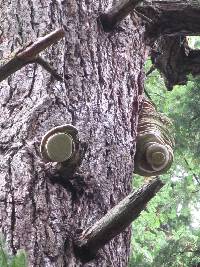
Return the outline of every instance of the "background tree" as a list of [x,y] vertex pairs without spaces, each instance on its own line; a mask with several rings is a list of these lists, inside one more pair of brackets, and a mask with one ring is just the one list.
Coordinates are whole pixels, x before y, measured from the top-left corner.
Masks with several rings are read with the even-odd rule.
[[[162,34],[181,35],[199,33],[200,26],[199,19],[200,7],[198,1],[190,1],[186,3],[159,1],[143,3],[123,21],[118,28],[113,26],[124,17],[141,1],[126,1],[107,16],[101,16],[102,25],[98,17],[112,6],[112,1],[77,1],[73,0],[55,1],[15,1],[0,2],[1,11],[1,54],[4,59],[13,51],[38,37],[46,34],[57,28],[64,27],[65,41],[53,46],[42,53],[63,78],[65,82],[60,82],[37,64],[28,65],[1,83],[1,114],[0,123],[1,127],[0,150],[1,162],[0,221],[1,229],[14,254],[18,248],[24,248],[28,252],[29,266],[82,266],[83,264],[74,252],[73,245],[74,236],[95,222],[130,191],[136,142],[138,112],[142,106],[144,73],[143,66],[152,45]],[[42,163],[38,147],[42,137],[50,128],[71,122],[78,130],[80,140],[88,145],[78,175],[72,175],[63,182],[52,174],[52,165]],[[100,255],[84,266],[126,266],[130,249],[130,229],[127,229],[103,248]]]

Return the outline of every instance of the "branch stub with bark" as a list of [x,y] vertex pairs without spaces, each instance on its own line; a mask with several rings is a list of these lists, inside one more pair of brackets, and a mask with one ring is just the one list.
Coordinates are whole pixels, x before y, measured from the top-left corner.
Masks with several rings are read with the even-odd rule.
[[39,53],[46,49],[48,47],[64,37],[64,30],[62,29],[58,29],[45,36],[40,38],[12,55],[9,56],[9,60],[3,64],[0,60],[1,65],[0,68],[0,82],[4,80],[11,75],[26,65],[32,63],[38,63],[54,76],[57,80],[61,81],[62,77],[58,74],[51,67],[48,63],[39,57]]
[[119,234],[129,226],[131,222],[135,220],[144,209],[146,205],[164,185],[162,181],[158,178],[154,179],[135,192],[131,193],[121,201],[114,207],[103,217],[93,225],[82,232],[75,242],[75,252],[80,259],[84,262],[92,260],[95,256],[99,249],[100,249],[113,238]]
[[144,0],[120,0],[115,6],[111,8],[108,12],[101,15],[100,18],[101,23],[105,32],[109,32],[113,30],[117,24],[129,14],[139,3],[143,1]]

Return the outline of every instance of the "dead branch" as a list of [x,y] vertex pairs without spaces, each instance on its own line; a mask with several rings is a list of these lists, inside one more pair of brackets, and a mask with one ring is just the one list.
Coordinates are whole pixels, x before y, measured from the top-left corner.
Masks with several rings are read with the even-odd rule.
[[188,80],[188,75],[191,74],[194,76],[200,75],[200,50],[194,50],[189,47],[187,42],[187,38],[182,36],[164,36],[158,40],[157,49],[151,51],[151,58],[155,68],[157,68],[161,74],[164,78],[165,84],[168,90],[172,90],[174,85],[183,85],[187,84]]
[[75,243],[75,251],[82,261],[86,262],[92,259],[100,248],[101,248],[113,238],[119,234],[127,227],[131,224],[131,222],[137,218],[146,205],[155,195],[162,187],[165,184],[158,178],[156,178],[135,192],[133,192],[126,197],[114,207],[103,217],[92,226],[83,231]]
[[57,73],[55,69],[53,69],[51,65],[49,63],[39,56],[38,56],[35,61],[37,63],[40,65],[48,72],[57,80],[61,82],[63,81],[63,80],[62,76]]
[[2,81],[15,72],[20,69],[24,66],[28,64],[36,62],[37,63],[41,63],[36,61],[38,61],[38,54],[45,49],[59,40],[64,37],[64,30],[62,29],[58,29],[47,35],[38,39],[38,40],[24,48],[19,51],[13,55],[10,56],[8,61],[0,67],[0,82]]
[[102,24],[103,28],[105,32],[109,32],[113,30],[115,26],[131,12],[139,3],[143,1],[144,0],[120,0],[119,2],[106,13],[105,13],[100,16],[100,20]]

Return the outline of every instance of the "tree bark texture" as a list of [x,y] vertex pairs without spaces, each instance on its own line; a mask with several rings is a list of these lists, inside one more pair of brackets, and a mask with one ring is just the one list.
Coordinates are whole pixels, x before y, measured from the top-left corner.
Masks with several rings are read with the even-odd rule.
[[[121,28],[109,33],[104,32],[99,22],[98,17],[112,6],[113,2],[109,0],[104,1],[68,0],[60,1],[52,0],[40,1],[0,0],[1,13],[0,18],[0,57],[5,58],[13,51],[35,39],[63,26],[65,31],[65,39],[45,50],[41,56],[49,61],[52,65],[64,78],[64,83],[57,81],[38,64],[27,65],[0,84],[0,110],[1,114],[0,123],[0,227],[13,253],[20,248],[24,248],[28,255],[29,266],[39,267],[84,266],[105,266],[126,267],[130,248],[130,228],[115,238],[101,250],[98,256],[91,262],[84,264],[74,255],[73,244],[74,237],[103,216],[112,207],[122,199],[130,192],[135,150],[135,142],[138,113],[141,105],[143,86],[143,67],[148,48],[144,41],[144,25],[141,19],[135,14],[131,14],[120,24]],[[52,164],[44,164],[40,158],[39,147],[42,136],[53,127],[67,123],[72,124],[78,129],[80,140],[87,143],[87,150],[78,174],[61,183],[59,177],[55,177],[51,174]]]
[[159,38],[157,44],[154,48],[151,53],[151,57],[154,67],[158,69],[162,74],[164,78],[166,88],[169,90],[172,90],[174,85],[183,85],[187,84],[188,80],[188,75],[191,74],[194,76],[200,75],[200,50],[196,49],[191,49],[188,44],[187,37],[181,36],[175,36],[166,36]]
[[199,5],[199,0],[188,0],[184,1],[178,0],[171,0],[165,1],[153,0],[148,2],[145,5],[138,8],[142,13],[146,14],[148,18],[152,20],[148,28],[148,32],[149,36],[156,37],[163,35],[172,35],[176,34],[181,35],[191,35],[196,34],[196,35],[200,34],[200,27],[199,23],[200,21],[199,12],[200,14]]

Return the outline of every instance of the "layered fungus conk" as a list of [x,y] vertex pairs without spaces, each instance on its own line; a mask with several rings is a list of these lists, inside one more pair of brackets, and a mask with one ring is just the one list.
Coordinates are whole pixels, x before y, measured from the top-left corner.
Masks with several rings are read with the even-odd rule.
[[142,176],[153,176],[165,173],[168,171],[172,164],[173,160],[173,151],[175,144],[172,131],[172,123],[169,118],[165,115],[159,112],[157,112],[155,107],[149,100],[145,98],[142,111],[141,111],[138,122],[138,133],[136,143],[135,168],[134,172]]

